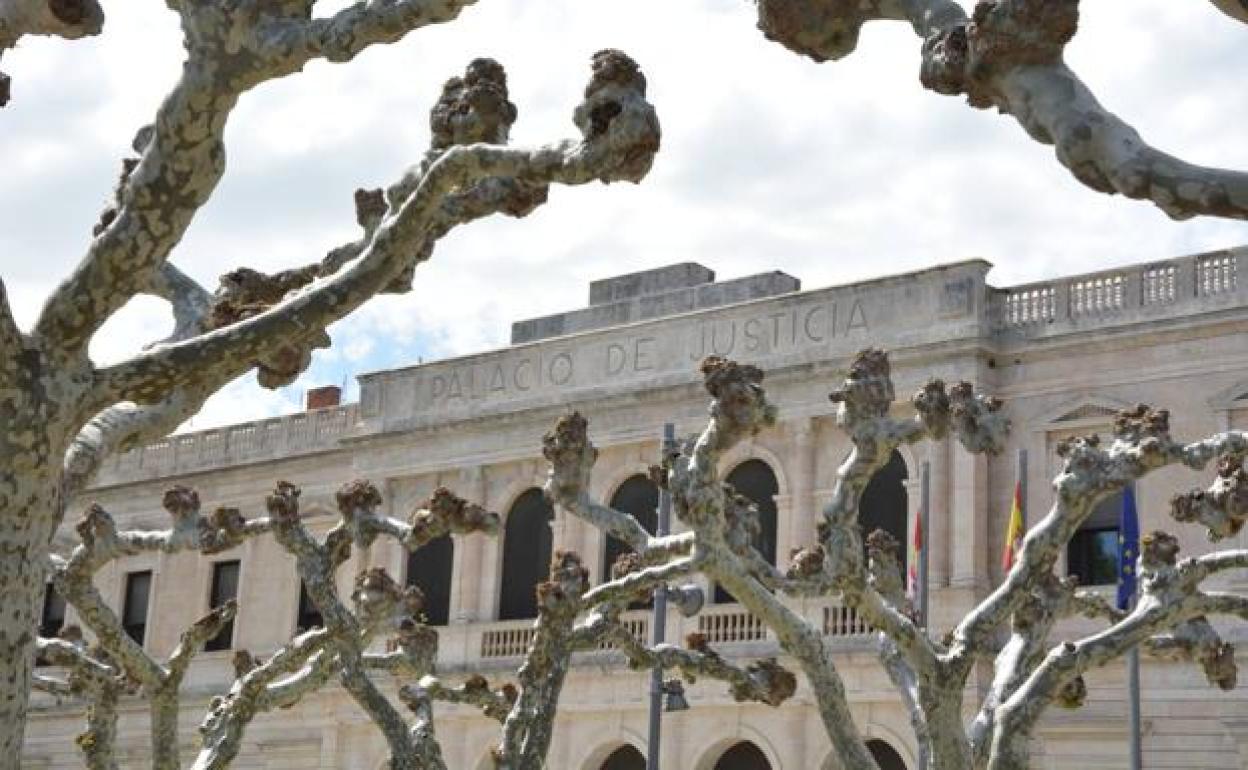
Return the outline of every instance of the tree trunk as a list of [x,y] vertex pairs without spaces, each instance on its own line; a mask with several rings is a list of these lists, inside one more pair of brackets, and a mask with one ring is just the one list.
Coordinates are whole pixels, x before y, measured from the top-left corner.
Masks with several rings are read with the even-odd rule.
[[39,471],[23,472],[21,458],[16,458],[11,442],[0,439],[0,452],[6,452],[5,467],[0,469],[0,769],[19,768],[30,689],[37,634],[45,588],[45,555],[60,510],[55,481]]
[[150,712],[152,724],[151,736],[152,742],[152,770],[177,770],[181,767],[179,745],[178,725],[179,711],[179,694],[177,685],[168,686],[150,694]]
[[932,770],[965,770],[974,766],[971,750],[962,713],[962,700],[960,690],[949,690],[940,694],[934,702],[924,704],[924,710],[929,732]]

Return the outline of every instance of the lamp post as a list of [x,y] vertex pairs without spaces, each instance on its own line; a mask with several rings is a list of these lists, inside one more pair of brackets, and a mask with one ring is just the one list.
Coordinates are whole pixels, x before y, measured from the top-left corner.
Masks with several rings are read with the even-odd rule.
[[[646,770],[659,770],[659,751],[661,732],[662,703],[664,695],[668,693],[662,678],[662,668],[657,666],[652,670],[650,684],[649,723]],[[655,591],[654,598],[652,643],[656,645],[665,641],[666,611],[668,592],[665,587]],[[656,536],[664,536],[669,533],[671,503],[670,492],[660,488],[656,532]],[[665,461],[675,442],[673,423],[666,423],[663,428],[662,441],[660,447],[660,464]],[[683,697],[683,686],[679,693],[671,692],[672,705],[688,707]],[[679,697],[679,703],[674,702]]]

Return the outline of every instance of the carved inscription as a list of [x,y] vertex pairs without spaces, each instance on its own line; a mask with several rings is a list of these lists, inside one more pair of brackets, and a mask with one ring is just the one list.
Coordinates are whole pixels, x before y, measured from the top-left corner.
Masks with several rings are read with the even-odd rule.
[[623,335],[559,349],[547,349],[542,345],[504,351],[433,369],[417,381],[414,411],[462,408],[476,402],[521,398],[539,391],[563,391],[610,383],[638,381],[661,374],[692,372],[694,363],[709,355],[732,356],[753,363],[765,364],[768,357],[825,349],[842,339],[865,338],[870,329],[867,306],[858,298],[850,298],[782,308],[757,314],[686,319],[649,334]]
[[748,357],[752,354],[769,355],[814,346],[858,332],[866,333],[868,329],[866,313],[860,301],[854,300],[847,303],[829,302],[807,307],[786,309],[760,316],[705,321],[700,324],[695,339],[689,349],[688,360],[698,361],[709,355]]
[[454,366],[447,371],[431,375],[425,383],[426,394],[418,394],[418,402],[438,404],[520,394],[545,387],[561,387],[570,384],[576,376],[575,356],[569,350],[544,354],[536,352],[528,356],[510,357],[503,360]]

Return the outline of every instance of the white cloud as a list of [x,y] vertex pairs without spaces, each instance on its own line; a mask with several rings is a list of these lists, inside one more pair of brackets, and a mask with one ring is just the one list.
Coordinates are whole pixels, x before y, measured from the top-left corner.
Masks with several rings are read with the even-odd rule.
[[[1172,222],[1150,205],[1092,193],[1075,182],[1045,147],[1028,139],[1012,119],[924,91],[917,81],[918,42],[905,25],[871,24],[853,56],[819,66],[764,40],[754,27],[753,4],[739,0],[545,0],[481,0],[454,23],[417,31],[398,45],[370,51],[348,65],[320,65],[244,96],[227,129],[229,168],[212,201],[201,211],[173,259],[204,283],[240,264],[271,270],[306,262],[355,234],[350,193],[357,187],[385,185],[418,159],[428,137],[427,112],[443,81],[476,55],[492,55],[508,67],[513,101],[521,108],[514,141],[531,144],[572,135],[569,116],[587,77],[589,54],[604,46],[624,48],[642,63],[664,126],[664,148],[643,185],[553,189],[550,203],[523,221],[496,218],[445,238],[408,296],[380,298],[331,330],[338,346],[293,387],[271,395],[242,380],[214,400],[194,427],[297,409],[303,388],[355,372],[506,344],[511,321],[582,306],[590,279],[682,260],[702,261],[724,277],[780,268],[814,288],[975,255],[996,263],[991,281],[1006,284],[1248,242],[1248,225],[1217,221]],[[0,115],[7,184],[0,188],[0,266],[22,323],[31,322],[45,293],[77,262],[135,129],[147,121],[177,73],[181,51],[174,17],[158,3],[109,2],[107,34],[90,41],[33,40],[5,57],[4,69],[14,77],[14,100]],[[1205,4],[1160,0],[1100,0],[1082,7],[1081,30],[1067,58],[1103,101],[1159,147],[1195,162],[1248,169],[1248,106],[1241,94],[1248,63],[1242,28]],[[145,300],[127,308],[93,349],[102,358],[117,358],[163,330],[160,307]]]

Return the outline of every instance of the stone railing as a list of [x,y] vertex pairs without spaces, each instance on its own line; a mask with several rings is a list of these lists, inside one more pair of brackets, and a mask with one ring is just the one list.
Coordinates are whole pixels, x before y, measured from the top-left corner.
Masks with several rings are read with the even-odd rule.
[[762,621],[737,604],[726,604],[706,608],[697,617],[697,630],[704,635],[707,641],[712,645],[730,643],[759,641],[767,638],[768,629]]
[[855,638],[868,636],[872,634],[872,628],[860,617],[855,609],[838,603],[834,603],[822,607],[822,627],[824,635],[836,638]]
[[[623,623],[633,638],[642,643],[648,645],[651,641],[649,633],[650,624],[648,619],[652,610],[636,610],[625,614],[622,618]],[[613,649],[615,645],[609,642],[603,642],[598,647],[603,650]]]
[[498,621],[481,633],[480,654],[481,659],[521,657],[527,653],[536,632],[533,619],[511,621]]
[[[996,310],[999,325],[1009,329],[1034,329],[1045,325],[1072,322],[1087,323],[1127,315],[1133,311],[1157,308],[1162,306],[1208,306],[1234,294],[1248,298],[1248,248],[1239,248],[1173,259],[1159,263],[1133,266],[1065,278],[1054,281],[998,289],[996,297]],[[1186,307],[1180,312],[1191,312]]]
[[115,455],[104,464],[97,483],[101,485],[161,477],[268,459],[289,457],[333,449],[356,425],[359,413],[355,403],[196,432],[181,434]]
[[[480,659],[484,660],[521,657],[526,655],[535,635],[534,619],[511,621],[500,621],[492,623],[481,631],[479,650]],[[623,616],[623,624],[637,640],[643,643],[649,644],[649,610],[637,610],[629,612]],[[599,645],[599,649],[605,650],[613,648],[613,644],[605,642]]]

